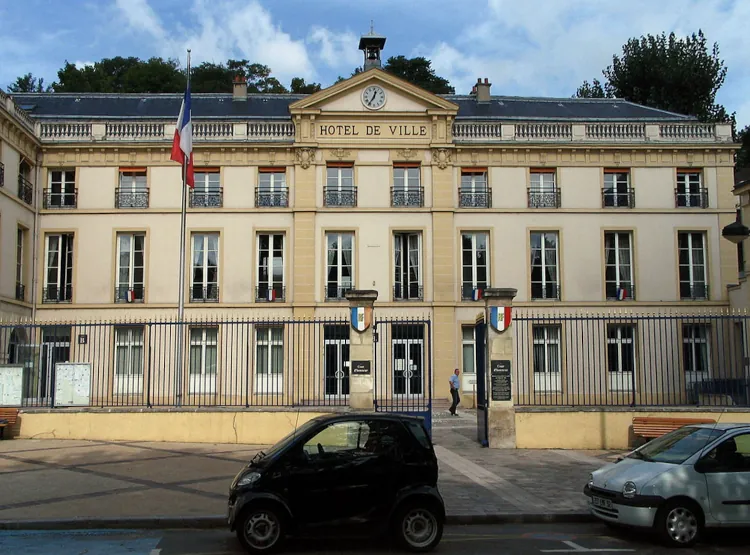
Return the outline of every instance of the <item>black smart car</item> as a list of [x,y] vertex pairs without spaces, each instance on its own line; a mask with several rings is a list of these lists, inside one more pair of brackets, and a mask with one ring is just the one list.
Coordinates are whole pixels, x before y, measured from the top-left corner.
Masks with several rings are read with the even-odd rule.
[[444,503],[437,487],[438,465],[431,441],[420,418],[391,414],[368,413],[318,417],[301,426],[264,453],[259,453],[235,478],[229,491],[228,524],[248,551],[255,553],[277,551],[287,536],[320,533],[340,535],[392,535],[407,551],[430,552],[441,540],[445,515]]

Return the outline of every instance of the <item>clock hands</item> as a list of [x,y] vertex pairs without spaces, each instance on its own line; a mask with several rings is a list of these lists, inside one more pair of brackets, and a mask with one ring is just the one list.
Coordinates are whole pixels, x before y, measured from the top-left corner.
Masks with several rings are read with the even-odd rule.
[[377,95],[377,89],[375,89],[369,103],[372,104],[372,103]]

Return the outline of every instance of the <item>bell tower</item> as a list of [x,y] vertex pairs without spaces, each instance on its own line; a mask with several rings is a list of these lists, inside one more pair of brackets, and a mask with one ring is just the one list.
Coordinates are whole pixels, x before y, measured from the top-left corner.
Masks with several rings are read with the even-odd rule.
[[364,71],[374,68],[382,69],[381,54],[386,41],[386,37],[379,35],[374,32],[374,27],[371,21],[370,33],[361,36],[358,48],[364,52],[364,63],[363,67]]

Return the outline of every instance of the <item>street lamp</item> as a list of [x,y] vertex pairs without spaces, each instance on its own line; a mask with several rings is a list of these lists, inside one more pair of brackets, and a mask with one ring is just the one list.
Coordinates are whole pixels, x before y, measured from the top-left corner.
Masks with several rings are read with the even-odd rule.
[[730,223],[722,229],[722,236],[735,244],[739,244],[740,243],[750,236],[750,228],[737,221]]

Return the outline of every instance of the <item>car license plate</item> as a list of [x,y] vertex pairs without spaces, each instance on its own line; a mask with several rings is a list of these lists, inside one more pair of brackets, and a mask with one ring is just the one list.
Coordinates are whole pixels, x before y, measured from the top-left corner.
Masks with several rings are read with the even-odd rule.
[[593,496],[592,499],[592,505],[602,508],[611,510],[613,509],[613,505],[611,500],[605,499],[599,497]]

